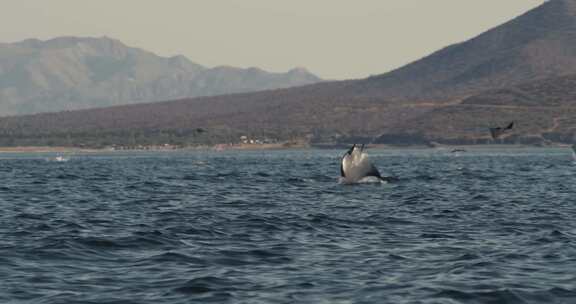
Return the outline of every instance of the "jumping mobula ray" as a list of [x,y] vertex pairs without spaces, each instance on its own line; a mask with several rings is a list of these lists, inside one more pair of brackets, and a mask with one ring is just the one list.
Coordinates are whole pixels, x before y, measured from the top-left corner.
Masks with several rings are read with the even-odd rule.
[[383,177],[375,166],[372,164],[364,150],[365,144],[358,147],[355,143],[344,155],[341,160],[341,164],[340,168],[341,172],[341,181],[344,183],[357,183],[363,181],[368,181],[370,180],[364,178],[372,178],[372,180],[388,182],[396,180],[394,177]]
[[494,127],[489,129],[493,140],[497,139],[498,138],[508,131],[513,129],[514,125],[514,122],[510,122],[506,127]]

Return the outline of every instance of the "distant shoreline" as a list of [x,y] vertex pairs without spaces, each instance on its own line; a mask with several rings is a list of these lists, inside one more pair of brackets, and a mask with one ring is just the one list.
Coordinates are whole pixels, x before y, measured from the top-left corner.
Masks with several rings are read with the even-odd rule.
[[62,153],[66,152],[100,152],[106,150],[100,149],[86,149],[80,148],[60,147],[38,146],[24,146],[20,147],[0,147],[0,153],[48,153],[52,152],[56,153],[58,152]]
[[[299,143],[295,144],[245,144],[204,146],[168,149],[148,148],[150,149],[121,149],[117,150],[108,148],[96,149],[98,148],[87,148],[40,146],[0,147],[0,153],[103,153],[101,152],[114,153],[147,152],[170,152],[193,151],[212,151],[217,152],[228,151],[291,150],[312,150],[345,149],[350,146],[344,144],[322,145],[311,145]],[[557,144],[545,146],[521,145],[504,144],[500,145],[442,145],[434,147],[430,147],[419,145],[396,146],[375,144],[373,145],[368,145],[368,149],[405,150],[403,149],[420,150],[452,150],[456,149],[469,150],[475,150],[496,149],[500,148],[509,149],[532,149],[555,148],[570,148],[569,144]]]

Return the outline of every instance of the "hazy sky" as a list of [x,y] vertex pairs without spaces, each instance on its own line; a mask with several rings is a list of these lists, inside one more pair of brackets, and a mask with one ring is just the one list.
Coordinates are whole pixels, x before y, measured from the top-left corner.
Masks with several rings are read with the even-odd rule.
[[334,79],[359,78],[382,73],[417,59],[447,45],[465,40],[514,17],[546,1],[543,0],[283,0],[47,0],[0,0],[0,42],[12,42],[30,38],[46,39],[58,36],[107,36],[119,39],[129,45],[143,48],[164,56],[183,54],[195,62],[206,66],[227,65],[242,67],[257,66],[270,71],[284,71],[297,66],[305,67],[324,78]]

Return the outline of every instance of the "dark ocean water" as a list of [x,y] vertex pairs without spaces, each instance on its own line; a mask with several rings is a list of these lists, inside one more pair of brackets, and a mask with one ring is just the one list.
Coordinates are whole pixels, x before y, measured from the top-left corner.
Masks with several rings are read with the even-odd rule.
[[467,152],[457,156],[441,150],[370,151],[374,163],[384,172],[402,179],[391,185],[366,184],[353,186],[337,184],[341,151],[210,152],[75,155],[69,162],[49,162],[40,154],[2,154],[0,161],[0,303],[576,303],[576,168],[567,149],[524,150]]

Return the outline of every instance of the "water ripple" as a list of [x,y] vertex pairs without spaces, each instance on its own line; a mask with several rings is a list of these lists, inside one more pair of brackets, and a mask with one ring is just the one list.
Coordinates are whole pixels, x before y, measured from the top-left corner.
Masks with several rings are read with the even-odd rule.
[[511,152],[471,151],[458,157],[431,150],[371,151],[375,163],[384,173],[401,177],[398,182],[387,185],[338,185],[340,151],[264,151],[110,154],[75,155],[68,163],[45,162],[46,155],[8,154],[0,160],[0,174],[4,177],[0,192],[0,303],[431,303],[576,303],[576,249],[575,198],[576,170],[566,151],[540,149]]

